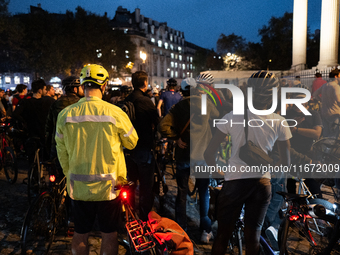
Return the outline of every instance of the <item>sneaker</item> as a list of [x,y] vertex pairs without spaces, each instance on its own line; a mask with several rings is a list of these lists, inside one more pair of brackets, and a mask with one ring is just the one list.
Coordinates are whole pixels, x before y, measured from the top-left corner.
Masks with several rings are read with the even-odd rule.
[[265,233],[271,246],[273,249],[273,250],[277,251],[279,250],[278,243],[278,231],[272,226],[268,227],[265,231]]
[[212,241],[213,237],[214,239],[212,231],[209,233],[208,233],[204,230],[201,236],[201,242],[204,243],[209,243],[211,239]]

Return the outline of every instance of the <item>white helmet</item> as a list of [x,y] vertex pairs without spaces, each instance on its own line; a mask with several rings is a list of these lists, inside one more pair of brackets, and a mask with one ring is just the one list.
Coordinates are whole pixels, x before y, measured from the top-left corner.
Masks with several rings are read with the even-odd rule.
[[189,90],[191,87],[196,88],[197,84],[194,78],[187,78],[183,80],[182,79],[181,85],[181,89],[184,91]]
[[63,94],[63,90],[60,88],[56,88],[55,90],[55,94],[57,94],[58,96],[58,94],[62,95]]
[[209,72],[203,72],[199,74],[196,80],[197,83],[210,84],[214,83],[214,76]]

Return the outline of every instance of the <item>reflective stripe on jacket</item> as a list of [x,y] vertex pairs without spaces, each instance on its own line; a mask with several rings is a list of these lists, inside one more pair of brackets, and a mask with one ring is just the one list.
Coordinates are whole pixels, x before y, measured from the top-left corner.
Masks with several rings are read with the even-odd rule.
[[67,189],[70,196],[73,200],[94,201],[100,201],[111,200],[117,197],[114,188],[118,176],[126,177],[126,166],[123,151],[123,146],[130,150],[136,146],[138,140],[138,136],[127,115],[119,108],[96,97],[88,97],[81,99],[76,103],[65,108],[58,116],[56,134],[55,138],[57,146],[58,157],[64,173],[67,178]]

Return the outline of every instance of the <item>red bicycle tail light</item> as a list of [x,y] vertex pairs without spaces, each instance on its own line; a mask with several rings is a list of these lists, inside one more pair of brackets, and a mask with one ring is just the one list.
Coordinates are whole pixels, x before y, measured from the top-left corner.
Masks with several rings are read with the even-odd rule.
[[295,221],[299,219],[299,216],[297,215],[293,215],[289,217],[289,221]]
[[127,192],[125,191],[123,191],[122,194],[123,199],[127,199]]
[[50,179],[49,177],[50,182],[55,182],[56,178],[55,175],[50,175]]

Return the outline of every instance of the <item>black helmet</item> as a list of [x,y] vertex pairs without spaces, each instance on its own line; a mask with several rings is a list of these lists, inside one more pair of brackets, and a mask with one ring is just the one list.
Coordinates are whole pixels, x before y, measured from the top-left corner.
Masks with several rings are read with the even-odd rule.
[[125,93],[130,94],[132,91],[132,87],[125,85],[124,85],[120,87],[120,91],[123,93]]
[[274,74],[266,71],[261,70],[252,74],[250,78],[248,80],[248,87],[252,87],[253,89],[254,98],[258,101],[264,104],[269,103],[271,102],[272,98],[272,91],[274,87],[279,88],[280,83],[278,78],[276,78]]
[[177,80],[173,78],[169,78],[171,79],[167,80],[167,83],[168,87],[176,87],[177,85]]
[[65,78],[62,82],[62,86],[65,91],[66,91],[68,87],[76,87],[80,86],[80,79],[75,76],[69,76]]

